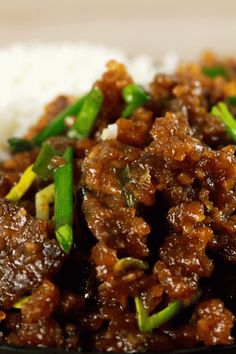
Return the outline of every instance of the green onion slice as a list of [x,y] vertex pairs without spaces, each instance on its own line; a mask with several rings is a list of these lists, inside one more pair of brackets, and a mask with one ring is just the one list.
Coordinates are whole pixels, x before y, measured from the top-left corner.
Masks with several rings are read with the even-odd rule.
[[125,270],[132,269],[148,270],[148,264],[145,262],[141,260],[131,257],[127,257],[119,260],[114,266],[114,271],[117,273],[119,273]]
[[219,76],[221,76],[225,78],[229,77],[228,76],[225,68],[220,66],[214,66],[212,67],[203,67],[202,69],[202,73],[207,76],[213,79]]
[[10,191],[5,198],[10,201],[15,202],[20,200],[30,187],[36,178],[37,176],[33,170],[33,165],[31,165],[25,170],[19,181]]
[[25,139],[19,138],[11,138],[7,140],[10,146],[12,152],[17,152],[30,151],[34,148],[34,144],[33,144],[29,141]]
[[20,300],[16,302],[13,306],[14,309],[22,309],[23,305],[28,302],[28,301],[30,297],[28,296],[21,298]]
[[226,97],[228,98],[226,99],[228,103],[234,106],[236,106],[236,96],[228,96],[230,97]]
[[126,104],[126,106],[122,113],[122,117],[126,118],[130,117],[134,110],[148,102],[150,98],[148,94],[138,85],[133,83],[132,83],[128,85],[122,90],[122,95],[124,100]]
[[74,124],[70,131],[69,130],[68,134],[70,137],[79,138],[85,138],[89,136],[93,127],[94,123],[103,103],[103,94],[101,90],[96,86],[95,86],[85,98],[82,105]]
[[199,290],[190,303],[186,305],[183,301],[179,300],[176,300],[169,304],[167,307],[153,315],[149,316],[148,315],[145,309],[141,299],[139,297],[135,297],[135,303],[137,315],[137,320],[138,326],[140,331],[145,332],[152,332],[153,329],[158,328],[175,316],[183,309],[194,304],[194,303],[200,299],[201,293]]
[[49,214],[50,210],[49,206],[54,200],[55,191],[54,184],[50,184],[50,185],[41,190],[37,193],[35,197],[36,217],[41,220],[48,221],[49,219]]
[[234,117],[229,110],[227,106],[224,102],[219,102],[218,104],[212,107],[211,114],[220,118],[221,121],[225,124],[226,130],[228,134],[233,140],[235,143],[236,141],[236,121]]
[[66,125],[65,120],[67,117],[77,115],[83,105],[86,95],[84,95],[52,119],[47,126],[32,139],[32,142],[25,139],[17,138],[12,138],[8,139],[9,144],[13,152],[19,152],[32,150],[35,146],[40,145],[46,140],[50,137],[58,135],[62,133],[66,130]]
[[41,178],[44,180],[48,180],[53,174],[52,170],[49,166],[51,161],[53,157],[57,155],[61,155],[61,153],[54,149],[54,147],[50,144],[46,142],[42,144],[42,146],[41,150],[35,162],[33,167],[33,171]]
[[70,251],[72,246],[73,240],[73,235],[72,226],[68,224],[66,224],[64,225],[59,227],[56,231],[56,237],[61,247],[67,255]]
[[63,156],[65,160],[65,164],[54,171],[55,193],[54,217],[56,232],[56,236],[59,243],[61,247],[65,252],[65,253],[69,253],[73,243],[73,233],[72,229],[73,225],[73,149],[70,147],[68,147],[65,152]]
[[124,169],[117,169],[117,173],[118,179],[121,189],[122,195],[125,201],[127,206],[132,208],[136,208],[137,204],[137,201],[133,193],[126,188],[126,184],[131,180],[130,172],[128,164]]
[[72,116],[78,114],[82,106],[86,96],[83,96],[56,116],[53,120],[51,120],[45,129],[44,129],[37,135],[33,138],[33,143],[36,145],[40,145],[46,140],[50,137],[59,135],[60,134],[64,132],[66,128],[65,120],[68,116]]

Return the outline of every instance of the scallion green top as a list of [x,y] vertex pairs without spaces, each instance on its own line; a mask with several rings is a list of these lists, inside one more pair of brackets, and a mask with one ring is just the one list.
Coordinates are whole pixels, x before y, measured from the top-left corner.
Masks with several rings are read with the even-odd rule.
[[86,96],[83,96],[71,105],[56,116],[40,133],[33,138],[33,143],[36,145],[40,145],[46,140],[50,137],[59,135],[65,131],[66,127],[65,121],[66,117],[76,115],[80,110],[84,102]]
[[101,108],[103,101],[103,95],[101,90],[96,86],[94,87],[93,87],[89,94],[87,94],[80,109],[74,124],[70,131],[68,133],[70,137],[81,138],[85,138],[89,136],[93,127],[93,125]]
[[70,147],[68,147],[65,152],[63,156],[65,160],[65,164],[62,166],[57,168],[54,172],[55,201],[54,210],[54,219],[57,239],[60,245],[65,252],[65,253],[69,253],[73,243],[73,178],[73,149]]
[[220,118],[221,121],[225,124],[226,130],[228,134],[232,139],[235,143],[236,141],[236,121],[234,117],[229,110],[227,106],[224,102],[219,102],[218,104],[212,107],[211,114]]
[[139,107],[147,103],[150,98],[148,94],[138,85],[133,83],[132,83],[123,88],[122,94],[123,98],[126,103],[126,106],[122,113],[122,117],[127,118],[132,115],[133,111]]
[[225,78],[228,76],[226,71],[224,67],[218,66],[213,66],[211,67],[203,67],[202,69],[202,73],[207,76],[213,79],[219,76],[221,76]]
[[192,305],[197,301],[198,301],[201,295],[201,291],[198,291],[197,293],[189,304],[185,304],[184,302],[180,300],[176,300],[170,303],[167,307],[160,311],[150,316],[147,313],[145,309],[141,299],[139,297],[135,297],[135,303],[137,315],[137,320],[138,326],[140,331],[145,332],[152,332],[153,329],[158,328],[175,316],[179,313],[182,309]]
[[53,171],[51,170],[49,166],[51,161],[53,157],[60,154],[52,145],[46,142],[42,144],[42,146],[41,150],[33,166],[33,170],[38,176],[44,180],[46,180],[52,176],[53,175]]

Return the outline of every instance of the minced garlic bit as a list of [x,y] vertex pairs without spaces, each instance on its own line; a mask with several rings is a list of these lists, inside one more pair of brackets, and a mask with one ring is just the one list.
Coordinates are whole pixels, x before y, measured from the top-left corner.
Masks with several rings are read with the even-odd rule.
[[101,140],[113,140],[117,139],[118,133],[118,127],[116,123],[115,124],[111,124],[107,126],[107,127],[103,129],[101,136]]

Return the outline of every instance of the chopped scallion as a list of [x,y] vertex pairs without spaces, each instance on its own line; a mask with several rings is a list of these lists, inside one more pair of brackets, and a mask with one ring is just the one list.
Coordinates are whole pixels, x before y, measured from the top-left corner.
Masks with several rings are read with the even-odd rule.
[[74,124],[68,134],[70,137],[81,138],[85,138],[89,136],[93,127],[94,122],[101,108],[103,100],[103,95],[100,89],[96,86],[95,86],[85,98],[82,105]]
[[68,116],[72,116],[77,115],[83,105],[86,96],[87,95],[83,96],[52,119],[46,127],[40,132],[30,141],[25,139],[17,138],[12,138],[8,139],[9,144],[13,152],[19,152],[32,150],[36,145],[40,145],[46,140],[50,137],[59,135],[65,131],[66,127],[66,123],[65,121]]
[[68,224],[66,224],[64,225],[59,227],[56,231],[56,236],[59,243],[61,247],[67,255],[70,251],[72,246],[73,238],[73,233],[72,226]]
[[132,192],[130,191],[126,188],[126,184],[129,183],[130,179],[131,179],[130,174],[129,167],[127,166],[123,169],[117,169],[117,174],[123,197],[128,207],[135,208],[136,208],[137,204],[137,201]]
[[52,136],[56,136],[62,133],[63,133],[66,128],[66,125],[65,121],[66,117],[70,116],[77,115],[83,105],[86,96],[83,96],[56,116],[40,133],[33,138],[33,143],[37,145],[41,145],[45,140]]
[[22,309],[23,305],[27,303],[29,299],[29,296],[27,296],[20,299],[20,300],[15,303],[12,307],[15,309]]
[[147,313],[145,309],[142,301],[139,297],[135,297],[135,304],[137,315],[137,320],[138,326],[140,331],[145,332],[151,332],[152,330],[152,328],[149,328],[148,323],[148,318],[149,318]]
[[65,253],[69,253],[73,243],[73,233],[72,229],[73,225],[73,149],[69,147],[66,150],[63,156],[65,160],[65,164],[54,171],[55,191],[54,219],[55,222],[56,234],[57,239],[61,247],[65,252]]
[[25,139],[19,138],[10,138],[9,140],[8,138],[8,142],[13,153],[14,152],[18,152],[29,151],[33,149],[34,148],[34,144],[31,142]]
[[193,304],[200,298],[201,294],[200,290],[190,303],[186,305],[183,301],[179,300],[176,300],[169,304],[167,307],[153,315],[149,316],[148,315],[145,309],[141,299],[139,297],[135,297],[135,303],[137,315],[137,320],[138,326],[140,331],[145,332],[152,332],[153,329],[158,328],[175,316],[179,313],[182,309],[192,305]]
[[236,96],[230,96],[228,97],[227,98],[227,102],[232,105],[235,106],[236,106]]
[[212,107],[211,114],[220,118],[221,121],[225,124],[226,130],[228,134],[232,139],[235,143],[236,141],[236,121],[234,117],[229,110],[227,106],[224,102],[219,102],[218,104]]
[[41,150],[35,162],[33,167],[33,171],[41,178],[45,180],[49,179],[52,175],[53,173],[52,169],[50,169],[49,165],[52,159],[55,155],[61,155],[58,151],[53,148],[53,146],[46,142],[42,144],[42,146]]
[[219,76],[221,76],[225,78],[228,76],[226,71],[224,67],[218,66],[214,66],[212,67],[203,67],[202,69],[202,73],[207,76],[213,79]]
[[33,165],[31,165],[25,170],[19,181],[10,191],[5,198],[10,201],[14,202],[19,201],[30,187],[36,178],[37,175],[35,173],[32,169],[33,169]]
[[148,264],[142,260],[131,257],[127,257],[120,259],[114,266],[114,271],[117,273],[119,273],[125,270],[130,269],[139,269],[144,270],[148,269]]
[[49,212],[50,210],[49,205],[54,202],[54,197],[55,193],[54,184],[50,184],[50,185],[41,190],[37,193],[35,197],[36,217],[41,220],[48,221],[49,219]]
[[122,117],[126,118],[130,117],[134,110],[143,105],[147,102],[150,98],[146,92],[138,85],[133,83],[132,83],[128,85],[122,90],[122,95],[125,102],[126,102],[126,106],[122,113]]

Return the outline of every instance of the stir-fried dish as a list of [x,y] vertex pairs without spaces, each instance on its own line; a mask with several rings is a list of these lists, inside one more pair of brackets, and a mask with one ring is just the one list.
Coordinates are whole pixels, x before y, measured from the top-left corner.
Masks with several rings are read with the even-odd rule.
[[147,89],[135,84],[123,65],[113,61],[109,62],[105,73],[84,96],[79,98],[60,96],[46,106],[44,114],[23,138],[17,137],[8,140],[13,156],[0,164],[0,324],[1,342],[26,346],[43,346],[64,348],[69,350],[130,352],[161,351],[202,346],[227,345],[234,343],[236,304],[236,195],[235,191],[236,173],[235,145],[236,139],[236,61],[229,59],[221,60],[206,54],[197,64],[183,64],[174,75],[157,74]]

